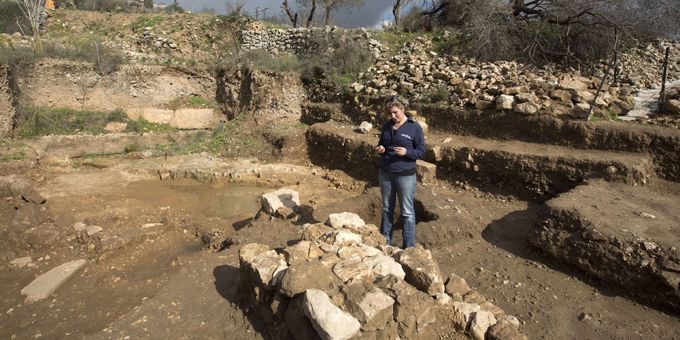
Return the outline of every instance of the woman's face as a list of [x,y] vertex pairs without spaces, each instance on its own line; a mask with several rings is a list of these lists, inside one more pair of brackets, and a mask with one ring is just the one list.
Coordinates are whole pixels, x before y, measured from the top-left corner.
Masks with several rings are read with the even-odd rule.
[[404,109],[397,106],[393,106],[389,108],[388,112],[392,121],[396,123],[404,121],[406,117],[405,116]]

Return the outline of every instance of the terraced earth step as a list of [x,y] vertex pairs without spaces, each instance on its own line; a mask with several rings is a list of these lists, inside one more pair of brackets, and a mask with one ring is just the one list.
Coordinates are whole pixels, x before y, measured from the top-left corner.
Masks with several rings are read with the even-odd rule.
[[520,140],[525,142],[558,145],[582,149],[637,152],[650,154],[654,164],[656,173],[664,179],[680,182],[680,129],[613,121],[583,121],[565,120],[546,115],[530,116],[512,113],[487,112],[435,105],[422,105],[417,108],[419,115],[426,118],[430,128],[446,133],[507,140]]
[[[587,179],[600,178],[635,185],[645,184],[655,175],[650,157],[644,154],[574,149],[560,146],[528,143],[516,141],[499,141],[466,136],[435,134],[430,133],[426,137],[431,161],[438,165],[437,178],[445,180],[469,180],[481,185],[491,186],[493,190],[497,190],[527,198],[543,200],[569,190]],[[308,131],[307,137],[310,159],[317,165],[344,170],[352,175],[369,181],[375,179],[378,159],[373,150],[378,140],[377,131],[366,134],[357,133],[354,125],[332,122],[314,124]]]
[[622,288],[636,297],[643,303],[668,307],[676,313],[680,311],[680,213],[680,183],[658,181],[644,187],[634,187],[596,179],[546,202],[536,229],[531,234],[530,241],[552,257],[571,264],[593,276]]

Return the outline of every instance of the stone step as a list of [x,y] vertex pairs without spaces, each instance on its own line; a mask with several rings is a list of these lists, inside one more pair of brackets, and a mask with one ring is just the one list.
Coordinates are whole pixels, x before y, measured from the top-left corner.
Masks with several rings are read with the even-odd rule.
[[592,276],[619,287],[638,298],[643,303],[670,308],[676,312],[680,311],[680,216],[680,183],[659,181],[644,187],[634,187],[595,179],[547,202],[535,230],[531,234],[530,241],[551,256],[575,266]]
[[[427,135],[428,154],[438,154],[427,161],[437,164],[437,178],[447,180],[469,180],[484,185],[492,185],[495,189],[533,199],[546,199],[569,190],[587,179],[598,178],[638,185],[647,183],[654,174],[651,158],[644,154],[575,149],[560,146],[528,143],[516,141],[501,141],[464,136],[436,134],[431,133]],[[313,163],[331,168],[341,169],[356,177],[370,181],[376,178],[378,157],[373,150],[378,140],[377,131],[367,134],[355,133],[353,125],[330,122],[314,124],[308,131],[309,156]]]
[[613,121],[600,121],[596,122],[565,120],[550,116],[529,116],[512,113],[492,113],[433,105],[420,105],[418,109],[419,114],[425,117],[431,130],[460,135],[468,135],[484,138],[511,140],[519,140],[527,142],[566,146],[574,148],[648,153],[654,163],[656,173],[664,179],[680,182],[680,153],[676,150],[680,149],[680,129]]
[[69,279],[73,275],[85,265],[87,261],[83,259],[65,263],[52,269],[36,278],[28,285],[21,290],[22,295],[26,296],[26,303],[31,303],[45,299]]

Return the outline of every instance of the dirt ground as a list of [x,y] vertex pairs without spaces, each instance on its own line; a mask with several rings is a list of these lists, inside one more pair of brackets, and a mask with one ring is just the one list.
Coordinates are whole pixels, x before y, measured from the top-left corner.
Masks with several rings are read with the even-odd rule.
[[[258,214],[257,196],[271,189],[246,179],[238,183],[201,183],[189,180],[167,181],[131,169],[148,160],[118,160],[105,167],[58,166],[23,168],[22,173],[46,199],[53,219],[63,221],[64,233],[60,240],[44,248],[29,251],[3,242],[0,289],[0,338],[129,338],[148,337],[197,338],[277,338],[254,313],[240,308],[237,296],[238,274],[238,248],[253,241],[281,248],[297,237],[298,222],[285,221]],[[426,233],[434,233],[439,240],[432,248],[444,276],[455,272],[508,313],[517,316],[522,322],[521,330],[531,338],[664,338],[680,338],[677,316],[669,315],[622,297],[622,293],[590,279],[564,265],[550,261],[527,242],[526,237],[536,221],[538,205],[509,197],[489,195],[464,185],[458,186],[437,182],[427,186],[419,186],[417,195],[424,209],[440,218],[418,223],[418,240],[428,240]],[[371,223],[379,223],[379,203],[376,190],[368,183],[355,180],[341,172],[312,168],[308,176],[277,183],[299,191],[303,205],[314,208],[313,218],[323,220],[328,212],[353,211]],[[36,276],[61,263],[79,258],[88,259],[87,265],[46,300],[26,305],[20,291]],[[70,225],[77,222],[104,227],[98,241],[76,236]],[[433,325],[432,332],[442,338],[460,337],[446,321]],[[14,268],[8,261],[20,256],[32,256],[34,266]],[[11,209],[1,209],[3,233]],[[110,235],[118,235],[118,241],[110,242]]]

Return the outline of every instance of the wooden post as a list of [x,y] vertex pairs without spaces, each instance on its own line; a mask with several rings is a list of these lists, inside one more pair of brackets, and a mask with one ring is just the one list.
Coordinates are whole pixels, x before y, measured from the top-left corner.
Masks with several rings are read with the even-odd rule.
[[670,47],[666,47],[665,56],[663,66],[662,78],[661,87],[661,91],[659,97],[659,103],[663,105],[665,94],[665,85],[667,73],[667,68],[668,64],[669,54]]
[[616,83],[618,79],[618,52],[616,46],[617,48],[618,38],[618,30],[616,26],[615,29],[615,35],[614,54],[614,66],[613,83]]

